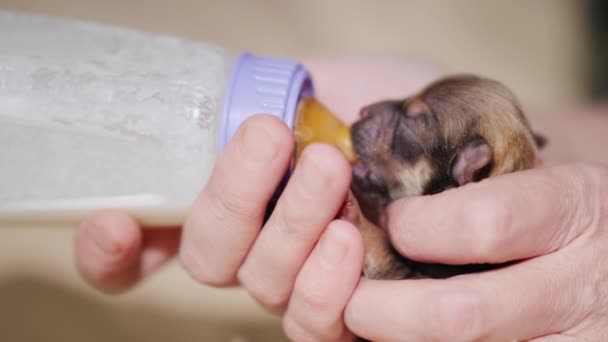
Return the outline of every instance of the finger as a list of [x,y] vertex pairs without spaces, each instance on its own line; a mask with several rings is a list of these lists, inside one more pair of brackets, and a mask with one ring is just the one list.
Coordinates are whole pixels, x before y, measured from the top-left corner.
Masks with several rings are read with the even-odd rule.
[[200,282],[211,285],[229,285],[235,283],[237,270],[258,233],[261,226],[267,205],[287,169],[293,146],[293,139],[287,127],[278,119],[270,116],[260,115],[248,120],[242,125],[216,162],[215,167],[206,186],[195,203],[185,224],[180,251],[180,261],[191,276]]
[[78,269],[85,279],[92,285],[106,292],[117,292],[131,287],[137,279],[136,265],[140,254],[142,242],[141,232],[137,224],[130,216],[118,211],[102,211],[85,220],[78,231],[75,238],[75,257]]
[[597,183],[599,168],[575,164],[525,171],[488,179],[435,195],[399,200],[388,208],[389,235],[397,250],[404,255],[419,261],[453,264],[476,263],[497,263],[528,258],[552,252],[567,244],[582,233],[596,217],[599,197]]
[[238,277],[242,285],[261,303],[270,309],[281,311],[287,302],[297,274],[323,231],[336,215],[345,198],[350,182],[350,169],[345,159],[335,148],[321,144],[314,144],[306,148],[292,176],[267,223],[257,239],[238,273]]
[[360,235],[356,227],[344,221],[335,221],[330,224],[304,265],[297,278],[295,285],[283,323],[284,329],[291,340],[298,341],[350,341],[355,338],[345,327],[343,317],[344,309],[360,278],[363,259],[363,243]]
[[586,272],[570,261],[569,255],[561,250],[554,254],[533,259],[504,269],[478,274],[471,274],[443,280],[367,281],[360,283],[346,309],[345,322],[352,332],[368,339],[387,341],[424,341],[428,340],[473,341],[521,341],[567,330],[581,322],[588,314],[587,310],[597,298],[597,293],[586,289],[580,280],[585,278]]
[[100,290],[110,293],[116,293],[128,289],[134,285],[143,277],[155,270],[176,253],[179,241],[179,229],[158,229],[147,231],[144,235],[135,221],[129,216],[121,212],[112,210],[106,210],[95,214],[83,222],[75,237],[75,257],[78,270],[86,281]]

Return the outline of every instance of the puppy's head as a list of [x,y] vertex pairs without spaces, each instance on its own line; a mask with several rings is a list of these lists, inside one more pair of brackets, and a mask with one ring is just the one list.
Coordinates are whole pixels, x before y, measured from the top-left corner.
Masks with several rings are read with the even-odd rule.
[[420,92],[408,98],[378,102],[361,109],[360,118],[351,128],[354,148],[360,162],[353,168],[353,185],[360,191],[374,193],[388,202],[402,197],[436,193],[451,187],[455,187],[487,177],[533,167],[537,148],[543,142],[534,135],[514,95],[504,86],[496,81],[469,75],[459,75],[441,79],[431,84]]

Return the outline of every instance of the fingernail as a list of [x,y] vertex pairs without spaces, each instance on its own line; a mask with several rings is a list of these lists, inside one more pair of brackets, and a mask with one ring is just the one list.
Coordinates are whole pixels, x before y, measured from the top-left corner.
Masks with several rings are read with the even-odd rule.
[[329,182],[328,177],[321,167],[322,162],[316,160],[317,156],[308,154],[303,161],[302,166],[302,171],[300,179],[301,191],[304,194],[312,196],[320,194],[327,190],[328,184]]
[[105,229],[102,227],[94,224],[90,224],[85,228],[90,239],[103,253],[110,255],[115,255],[120,254],[123,248],[119,241],[115,237],[111,229]]
[[274,159],[278,151],[278,142],[276,141],[268,130],[257,123],[249,123],[244,129],[241,144],[241,150],[245,158],[256,163],[267,163]]
[[338,226],[332,224],[328,229],[323,236],[320,242],[321,256],[321,260],[323,265],[328,268],[332,268],[341,262],[344,258],[347,252],[348,245],[347,244],[347,237],[345,231]]

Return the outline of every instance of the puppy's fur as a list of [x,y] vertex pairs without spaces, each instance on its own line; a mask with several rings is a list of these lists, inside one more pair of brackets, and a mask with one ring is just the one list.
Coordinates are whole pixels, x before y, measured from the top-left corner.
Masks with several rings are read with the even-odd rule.
[[360,118],[351,128],[353,143],[359,163],[353,167],[352,191],[342,216],[358,226],[364,238],[366,250],[364,273],[366,277],[378,279],[397,279],[417,277],[447,277],[457,274],[481,270],[492,266],[480,265],[448,266],[416,263],[401,256],[391,247],[383,221],[384,208],[392,202],[404,197],[435,194],[450,188],[457,187],[486,178],[534,167],[538,148],[544,146],[544,139],[533,132],[516,98],[508,88],[496,81],[471,75],[456,75],[437,80],[416,94],[403,99],[387,100],[371,104],[361,110]]

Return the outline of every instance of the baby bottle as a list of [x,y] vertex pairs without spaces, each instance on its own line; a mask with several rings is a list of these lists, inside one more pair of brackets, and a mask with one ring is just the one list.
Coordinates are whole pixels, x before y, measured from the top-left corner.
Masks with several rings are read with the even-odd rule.
[[293,130],[296,143],[295,160],[307,144],[314,142],[330,143],[339,148],[350,161],[354,160],[350,138],[350,130],[315,99],[312,81],[306,69],[295,61],[242,53],[236,54],[217,46],[170,36],[73,20],[11,12],[0,12],[0,226],[14,226],[26,224],[74,224],[93,211],[104,208],[117,208],[128,212],[147,227],[181,225],[192,202],[210,175],[215,159],[243,121],[253,114],[264,113],[275,115]]

